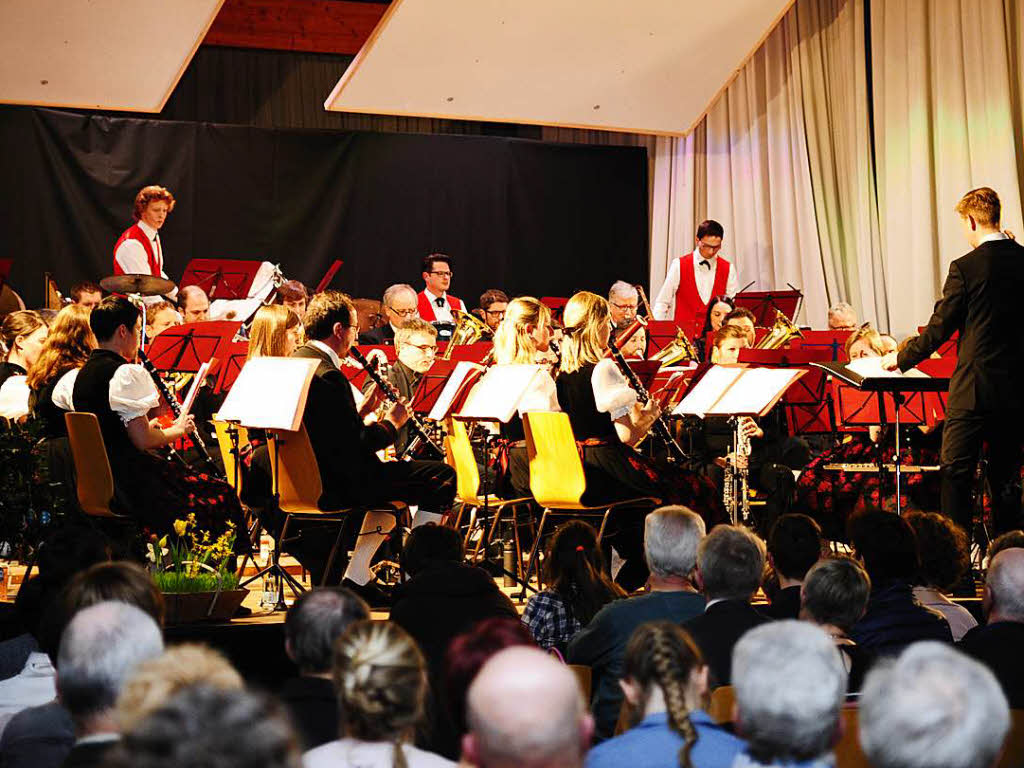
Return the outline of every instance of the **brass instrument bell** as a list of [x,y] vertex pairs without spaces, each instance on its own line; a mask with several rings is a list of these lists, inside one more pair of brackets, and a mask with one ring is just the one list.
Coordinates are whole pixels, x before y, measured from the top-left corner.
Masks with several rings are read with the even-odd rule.
[[458,310],[451,310],[456,321],[454,330],[440,359],[449,360],[456,345],[463,345],[475,343],[486,336],[492,335],[491,329],[481,320],[472,314]]
[[761,341],[754,345],[754,349],[779,349],[794,338],[802,337],[801,331],[785,314],[776,309],[776,318],[770,331]]

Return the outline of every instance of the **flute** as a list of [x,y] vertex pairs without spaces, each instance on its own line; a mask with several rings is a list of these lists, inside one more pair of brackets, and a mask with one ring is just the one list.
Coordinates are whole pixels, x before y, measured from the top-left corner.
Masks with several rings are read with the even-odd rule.
[[[642,327],[646,327],[646,322],[639,317],[615,340],[609,338],[609,349],[616,363],[631,387],[636,393],[639,400],[644,406],[651,400],[651,396],[621,353],[619,346],[624,343]],[[684,462],[690,459],[672,435],[671,431],[663,415],[659,415],[650,428],[652,433],[665,444],[670,460]]]
[[[425,444],[435,451],[437,456],[442,457],[446,454],[430,437],[426,427],[419,415],[409,405],[407,409],[410,431],[414,434],[402,454],[402,458],[410,458],[413,451],[421,444]],[[388,402],[393,405],[399,402],[401,398],[400,394],[386,377],[381,375],[376,369],[356,347],[352,347],[349,354],[363,367],[368,376],[381,391]]]

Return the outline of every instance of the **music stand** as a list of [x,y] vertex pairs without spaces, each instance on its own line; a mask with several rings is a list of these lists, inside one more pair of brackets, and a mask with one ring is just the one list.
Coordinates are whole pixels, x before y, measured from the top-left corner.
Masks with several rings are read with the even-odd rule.
[[845,359],[845,345],[852,332],[848,331],[824,330],[802,330],[801,336],[791,340],[790,345],[792,349],[819,350],[828,350],[832,356],[828,359],[835,361]]
[[[455,344],[448,358],[452,361],[466,361],[480,363],[491,349],[493,345],[489,340],[482,342],[476,342],[469,344]],[[451,341],[444,343],[443,349],[439,344],[438,357],[439,361],[441,354],[447,353],[447,348]]]
[[553,323],[560,325],[562,321],[562,315],[569,298],[563,297],[556,297],[546,296],[539,299],[540,303],[547,307],[551,311]]
[[324,291],[330,283],[344,262],[341,260],[335,260],[328,269],[314,290],[314,294]]
[[7,284],[10,272],[13,266],[14,260],[10,258],[0,258],[0,290]]
[[648,357],[652,357],[659,352],[666,346],[675,340],[680,329],[674,321],[648,320],[646,328],[648,346],[647,353]]
[[[835,389],[840,423],[850,423],[862,426],[877,425],[884,427],[892,423],[895,428],[895,452],[894,456],[895,474],[896,509],[900,511],[901,499],[901,462],[900,429],[903,424],[926,424],[924,392],[936,393],[948,390],[949,382],[948,378],[930,377],[920,372],[916,375],[891,372],[881,375],[864,375],[842,363],[812,363],[861,394],[868,393],[868,397],[859,398],[855,401],[851,395],[844,395],[842,387]],[[883,490],[886,469],[880,440],[878,455],[880,494]],[[922,393],[921,397],[915,397],[913,393]]]
[[202,364],[220,355],[237,333],[241,323],[236,321],[205,321],[169,327],[152,339],[149,346],[148,355],[155,367],[164,371],[187,372],[196,373]]
[[195,285],[203,289],[211,303],[215,300],[236,300],[248,298],[255,278],[262,265],[261,261],[251,260],[223,259],[192,259],[186,267],[179,285],[180,288]]
[[816,348],[796,348],[762,349],[744,348],[739,351],[739,362],[774,367],[800,367],[808,372],[796,382],[783,394],[782,403],[790,427],[794,434],[830,434],[836,437],[835,411],[830,392],[826,385],[826,375],[819,369],[812,369],[810,364],[814,362],[827,362],[832,360],[831,350]]
[[803,296],[802,292],[796,289],[784,291],[745,291],[737,294],[734,298],[736,308],[743,307],[754,313],[756,326],[770,327],[774,324],[777,311],[781,313],[792,322],[795,321],[798,306]]
[[211,372],[216,377],[213,391],[216,395],[229,390],[237,378],[248,357],[248,342],[230,341],[221,351]]

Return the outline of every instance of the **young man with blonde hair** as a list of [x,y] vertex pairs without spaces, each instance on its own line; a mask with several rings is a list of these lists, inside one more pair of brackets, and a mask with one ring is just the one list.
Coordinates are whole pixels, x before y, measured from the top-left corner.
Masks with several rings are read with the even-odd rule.
[[883,367],[906,371],[927,358],[955,332],[959,332],[957,365],[951,378],[941,450],[942,480],[941,509],[970,532],[973,514],[972,494],[976,464],[983,442],[988,444],[988,477],[991,488],[996,534],[1021,527],[1021,454],[1020,427],[1024,422],[1024,397],[1021,390],[1024,377],[1024,337],[1017,331],[1020,299],[1024,289],[1024,248],[1001,231],[1001,203],[995,190],[983,187],[969,191],[956,206],[966,240],[974,250],[951,262],[942,295],[925,330],[900,352],[885,355]]

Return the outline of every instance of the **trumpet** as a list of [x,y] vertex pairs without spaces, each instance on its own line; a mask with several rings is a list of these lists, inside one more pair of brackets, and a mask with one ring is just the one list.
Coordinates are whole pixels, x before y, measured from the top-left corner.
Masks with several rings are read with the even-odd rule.
[[451,310],[456,322],[452,335],[440,359],[450,360],[455,346],[475,343],[484,337],[492,335],[491,329],[482,321],[470,313],[457,310]]
[[677,336],[649,359],[661,361],[662,367],[671,366],[681,362],[695,361],[699,360],[698,354],[692,343],[681,329],[677,329]]
[[779,349],[794,338],[802,337],[802,333],[794,323],[780,311],[776,309],[776,317],[773,325],[769,333],[754,346],[755,349]]

